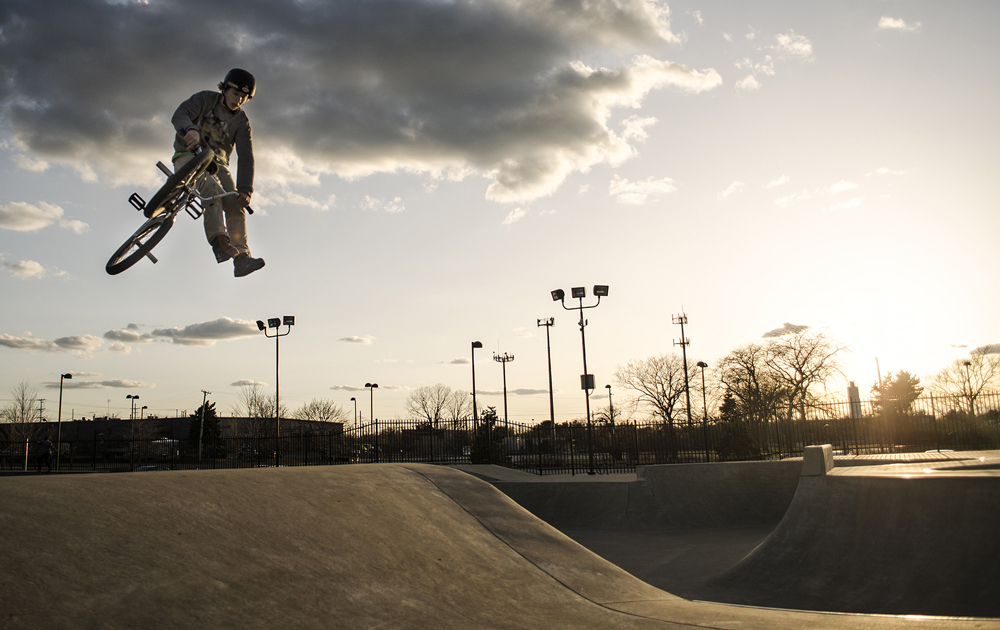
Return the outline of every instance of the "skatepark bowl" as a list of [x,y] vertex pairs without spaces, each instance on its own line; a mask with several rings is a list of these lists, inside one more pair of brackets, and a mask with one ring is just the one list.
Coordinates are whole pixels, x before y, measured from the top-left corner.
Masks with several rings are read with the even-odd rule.
[[494,466],[447,467],[419,464],[368,464],[347,466],[12,477],[0,477],[0,628],[403,628],[842,629],[1000,628],[998,517],[1000,513],[1000,452],[982,452],[834,458],[828,447],[808,447],[804,458],[781,461],[648,466],[631,475],[540,477]]

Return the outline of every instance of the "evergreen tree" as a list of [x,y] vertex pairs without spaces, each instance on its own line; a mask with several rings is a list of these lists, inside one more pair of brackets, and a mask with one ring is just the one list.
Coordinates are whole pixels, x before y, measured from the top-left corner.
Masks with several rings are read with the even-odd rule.
[[221,426],[216,412],[215,403],[206,401],[204,405],[204,416],[205,428],[203,436],[201,430],[202,407],[200,407],[190,416],[189,433],[187,438],[190,443],[195,446],[198,444],[200,435],[204,442],[221,437]]

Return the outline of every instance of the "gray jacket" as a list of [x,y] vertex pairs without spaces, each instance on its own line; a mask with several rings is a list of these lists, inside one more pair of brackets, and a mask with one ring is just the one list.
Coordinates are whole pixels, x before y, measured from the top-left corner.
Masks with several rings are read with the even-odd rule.
[[202,136],[202,146],[207,146],[215,151],[220,162],[228,168],[230,158],[235,147],[238,159],[237,192],[248,194],[253,193],[254,163],[251,128],[247,115],[241,108],[232,113],[222,102],[222,93],[214,91],[202,91],[193,95],[179,106],[173,115],[171,121],[177,133],[174,143],[174,150],[179,153],[189,152],[182,138],[189,129],[197,129]]

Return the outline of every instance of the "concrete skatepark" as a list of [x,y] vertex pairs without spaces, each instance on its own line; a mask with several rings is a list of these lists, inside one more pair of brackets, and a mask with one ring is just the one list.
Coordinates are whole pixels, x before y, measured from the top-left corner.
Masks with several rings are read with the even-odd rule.
[[[0,628],[682,628],[999,628],[997,586],[1000,453],[930,454],[901,461],[869,459],[832,460],[829,450],[811,449],[805,460],[645,467],[632,476],[542,478],[491,466],[461,470],[427,465],[387,464],[249,470],[0,477]],[[884,614],[821,612],[853,609]]]

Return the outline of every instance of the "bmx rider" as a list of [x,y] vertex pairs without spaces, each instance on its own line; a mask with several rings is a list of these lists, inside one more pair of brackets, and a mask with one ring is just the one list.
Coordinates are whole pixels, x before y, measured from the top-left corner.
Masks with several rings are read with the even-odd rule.
[[[219,92],[209,90],[198,92],[182,103],[173,114],[171,121],[176,131],[173,161],[175,171],[194,157],[192,151],[199,145],[215,152],[218,170],[215,174],[222,189],[210,178],[204,178],[198,186],[198,191],[207,196],[236,190],[239,196],[229,196],[206,202],[203,214],[205,233],[218,263],[233,259],[235,277],[243,277],[263,267],[265,263],[262,258],[252,258],[247,244],[246,213],[253,191],[254,165],[251,126],[242,106],[255,95],[256,81],[251,73],[238,68],[230,70],[218,86]],[[229,161],[234,148],[238,157],[238,175],[235,186],[229,168]]]

